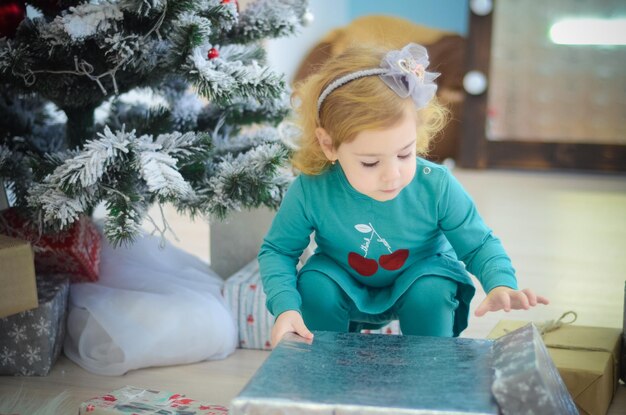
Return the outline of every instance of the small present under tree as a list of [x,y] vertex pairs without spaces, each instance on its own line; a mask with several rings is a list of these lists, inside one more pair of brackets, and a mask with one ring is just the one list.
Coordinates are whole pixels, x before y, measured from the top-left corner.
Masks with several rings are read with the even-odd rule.
[[[10,0],[0,6],[0,176],[14,194],[17,206],[42,228],[51,231],[61,231],[104,201],[107,211],[104,233],[114,245],[134,240],[151,204],[168,202],[193,216],[224,217],[229,211],[260,206],[277,207],[290,179],[279,171],[289,152],[278,138],[277,125],[289,113],[289,98],[284,79],[265,67],[265,53],[260,44],[264,38],[291,35],[307,20],[306,0],[259,0],[240,11],[236,0],[32,0]],[[152,98],[158,105],[122,99],[128,91]],[[39,17],[26,17],[26,3],[40,12]]]

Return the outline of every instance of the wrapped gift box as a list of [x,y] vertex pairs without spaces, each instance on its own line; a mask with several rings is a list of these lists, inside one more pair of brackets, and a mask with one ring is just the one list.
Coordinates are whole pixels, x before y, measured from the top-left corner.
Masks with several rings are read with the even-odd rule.
[[[237,322],[239,334],[239,348],[270,350],[271,346],[270,340],[272,327],[275,319],[266,308],[266,296],[263,289],[257,260],[253,260],[240,270],[227,279],[224,286],[223,294]],[[373,330],[363,330],[364,333],[381,334],[400,334],[399,323],[394,321],[379,329]]]
[[0,318],[23,311],[34,308],[38,306],[33,253],[29,242],[18,239],[9,237],[4,235],[0,235],[0,288]]
[[0,319],[0,346],[0,375],[47,375],[60,353],[66,328],[67,303],[69,290],[69,284],[67,279],[59,279],[50,277],[42,278],[37,276],[38,307]]
[[394,320],[379,329],[365,329],[360,332],[367,334],[383,334],[398,335],[402,334],[400,329],[399,320]]
[[534,325],[530,323],[493,341],[491,354],[493,359],[494,379],[491,389],[498,403],[503,415],[545,415],[562,414],[579,415],[575,404],[550,356],[539,332]]
[[239,335],[239,348],[271,350],[270,340],[271,330],[275,319],[266,308],[266,297],[261,285],[258,262],[254,259],[239,271],[227,279],[224,286],[223,294],[237,323]]
[[139,415],[144,414],[181,415],[219,415],[228,414],[228,409],[219,405],[212,405],[196,401],[181,394],[161,391],[148,390],[131,386],[125,386],[106,395],[94,398],[82,403],[79,409],[79,415],[108,415],[131,414]]
[[55,234],[46,234],[40,235],[39,230],[27,222],[25,218],[16,211],[15,207],[0,213],[0,233],[29,241],[33,246],[35,254],[35,265],[37,273],[42,275],[60,273],[70,276],[71,282],[92,281],[98,281],[101,241],[101,237],[96,227],[88,217],[82,217],[74,223],[67,229]]
[[[553,360],[561,375],[579,410],[582,415],[605,415],[618,385],[619,369],[619,361],[622,333],[621,329],[565,325],[555,330],[544,334],[543,339]],[[488,338],[498,338],[528,323],[523,321],[504,320],[499,322],[489,334]]]
[[[572,415],[577,413],[574,404],[551,361],[540,336],[531,324],[497,340],[416,336],[392,336],[371,334],[316,332],[313,340],[309,341],[290,333],[277,346],[238,396],[230,402],[231,415],[268,414],[328,415],[332,414],[355,415],[493,414],[518,415],[522,413]],[[524,412],[518,411],[516,396],[524,395]]]

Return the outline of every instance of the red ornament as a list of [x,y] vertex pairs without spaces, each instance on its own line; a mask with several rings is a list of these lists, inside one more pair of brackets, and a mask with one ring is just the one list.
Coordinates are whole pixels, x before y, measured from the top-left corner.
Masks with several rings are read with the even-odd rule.
[[217,49],[213,48],[211,48],[208,52],[208,59],[214,59],[218,57],[219,57],[219,53]]
[[6,37],[11,38],[15,35],[17,28],[26,15],[26,7],[24,1],[2,1],[0,4],[0,37]]
[[222,0],[221,3],[222,4],[224,4],[235,3],[237,12],[239,12],[239,4],[237,0]]

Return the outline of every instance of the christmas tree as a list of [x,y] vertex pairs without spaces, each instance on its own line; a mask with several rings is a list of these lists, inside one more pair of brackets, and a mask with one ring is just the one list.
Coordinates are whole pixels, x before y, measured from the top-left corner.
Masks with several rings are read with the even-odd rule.
[[[89,215],[100,202],[106,204],[105,235],[114,245],[131,241],[136,237],[150,204],[168,202],[192,216],[224,217],[229,211],[262,206],[277,207],[290,180],[280,169],[289,151],[279,140],[278,124],[289,113],[289,95],[283,77],[267,69],[261,40],[296,33],[306,18],[306,0],[259,0],[240,11],[237,0],[29,0],[25,2],[40,12],[38,16],[27,16],[24,0],[8,0],[0,4],[0,176],[15,198],[14,204],[42,229],[55,232],[66,228],[83,215]],[[136,92],[150,98],[150,102],[123,99]]]

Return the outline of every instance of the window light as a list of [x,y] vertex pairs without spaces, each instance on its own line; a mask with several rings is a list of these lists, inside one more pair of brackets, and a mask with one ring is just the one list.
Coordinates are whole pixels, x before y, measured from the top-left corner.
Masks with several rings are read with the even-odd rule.
[[565,45],[626,45],[626,18],[612,18],[608,19],[598,18],[567,18],[559,21],[553,24],[549,32],[550,39],[553,43]]

